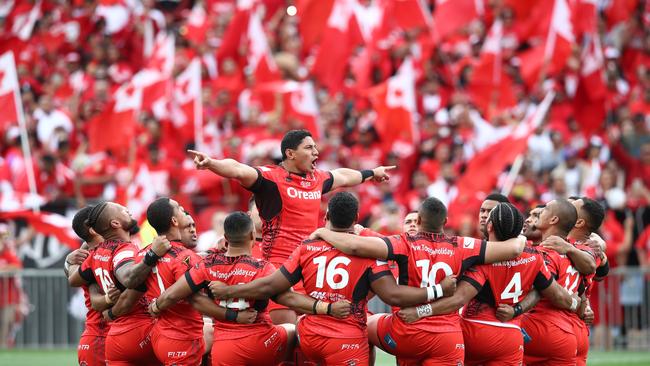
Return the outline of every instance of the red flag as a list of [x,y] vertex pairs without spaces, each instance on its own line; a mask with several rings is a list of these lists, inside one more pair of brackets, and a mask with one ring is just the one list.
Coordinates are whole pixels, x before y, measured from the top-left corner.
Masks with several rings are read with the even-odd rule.
[[247,59],[247,66],[250,72],[255,75],[255,81],[258,83],[276,80],[281,78],[279,71],[271,53],[267,38],[261,23],[261,18],[259,11],[255,11],[250,14],[247,30],[248,52]]
[[482,200],[496,185],[499,174],[509,165],[513,163],[518,155],[522,154],[526,151],[528,139],[537,126],[541,123],[551,104],[554,94],[549,93],[535,110],[526,120],[519,124],[513,133],[507,137],[491,145],[475,155],[469,162],[466,170],[457,182],[458,194],[456,198],[449,206],[448,225],[456,228],[465,214],[475,215],[478,211]]
[[438,39],[444,39],[472,21],[477,18],[483,13],[482,5],[482,1],[472,0],[436,0],[436,6],[434,12],[434,31]]
[[598,34],[594,34],[590,39],[582,54],[582,64],[578,86],[575,97],[573,101],[575,118],[587,136],[597,132],[603,125],[606,115],[606,101],[607,91],[604,76],[604,58],[602,48]]
[[223,36],[221,45],[218,48],[216,56],[220,62],[227,58],[238,59],[238,51],[242,35],[246,33],[248,25],[250,10],[248,9],[240,9],[238,8],[232,18]]
[[204,8],[200,2],[196,2],[187,18],[187,23],[184,28],[182,28],[184,36],[187,40],[196,44],[201,44],[206,42],[206,36],[211,24]]
[[3,111],[0,114],[0,136],[4,136],[4,132],[9,126],[18,124],[18,107],[16,104],[16,98],[19,87],[13,53],[9,51],[0,56],[0,111]]
[[297,0],[295,4],[297,11],[297,15],[300,19],[299,28],[299,32],[303,40],[303,53],[308,54],[314,45],[318,44],[320,42],[330,14],[334,5],[334,0]]
[[520,56],[521,66],[520,68],[522,77],[528,86],[532,88],[539,80],[544,67],[546,66],[545,75],[555,75],[563,69],[572,51],[572,45],[575,40],[572,27],[571,18],[571,10],[566,0],[555,0],[553,7],[552,14],[545,43],[526,52]]
[[574,17],[575,31],[575,35],[581,35],[586,33],[593,34],[597,32],[597,23],[598,19],[597,8],[597,0],[576,0],[574,4],[574,9],[573,13]]
[[390,3],[394,8],[388,12],[389,16],[394,17],[397,26],[405,30],[416,28],[427,28],[433,25],[433,21],[432,16],[421,0],[398,0]]
[[137,88],[143,89],[142,94],[142,101],[141,108],[144,110],[151,110],[155,102],[159,101],[160,99],[169,100],[171,96],[172,73],[174,64],[175,46],[174,36],[161,33],[156,38],[154,45],[153,52],[147,62],[146,67],[134,75],[131,83]]
[[30,38],[35,24],[41,15],[42,0],[37,0],[34,4],[26,1],[23,2],[19,1],[12,10],[6,21],[6,29],[8,32],[13,34],[21,40],[26,41]]
[[317,78],[330,92],[336,92],[340,90],[343,84],[346,70],[348,66],[348,61],[354,47],[363,41],[353,10],[353,2],[349,0],[336,0],[336,1],[327,22],[326,28],[323,34],[323,38],[312,71],[313,76]]
[[639,0],[613,0],[609,2],[609,6],[605,9],[604,13],[608,28],[610,29],[621,22],[629,20],[637,7]]
[[170,114],[172,122],[183,138],[185,142],[194,140],[197,146],[202,146],[203,142],[203,131],[201,91],[201,68],[199,59],[194,59],[183,72],[176,77]]
[[71,228],[71,220],[59,214],[46,212],[37,213],[30,211],[12,211],[8,212],[0,212],[0,220],[10,220],[21,219],[25,220],[33,227],[36,232],[46,235],[56,237],[62,243],[72,249],[76,249],[80,247],[80,241],[76,236]]
[[419,138],[417,134],[417,130],[414,125],[414,115],[416,111],[415,86],[415,72],[412,60],[408,58],[403,61],[396,75],[390,78],[384,83],[371,89],[370,94],[371,101],[377,113],[377,118],[375,127],[382,141],[383,148],[387,151],[391,150],[395,142],[399,141],[403,141],[411,143],[416,143]]
[[302,122],[304,128],[312,133],[316,141],[320,140],[323,132],[319,120],[319,111],[314,88],[312,82],[308,81],[301,82],[289,81],[286,87],[288,91],[288,102],[286,108],[286,118],[294,118]]

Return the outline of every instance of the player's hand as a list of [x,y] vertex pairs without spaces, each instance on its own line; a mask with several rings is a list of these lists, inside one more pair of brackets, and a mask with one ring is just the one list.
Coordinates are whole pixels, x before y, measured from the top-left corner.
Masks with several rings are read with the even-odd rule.
[[155,254],[160,257],[164,256],[171,248],[171,244],[164,234],[160,236],[158,236],[152,241],[152,245],[151,247]]
[[228,287],[225,283],[218,281],[211,281],[209,285],[209,288],[212,294],[215,299],[227,299],[227,287]]
[[403,308],[398,311],[398,315],[403,321],[407,323],[411,323],[415,322],[420,319],[417,313],[417,311],[416,307],[405,307],[407,308]]
[[149,305],[147,309],[147,310],[150,315],[151,316],[155,318],[159,316],[160,314],[160,312],[156,312],[153,310],[153,306],[154,302],[153,300]]
[[102,316],[105,321],[107,322],[111,322],[112,320],[108,315],[108,309],[102,312]]
[[571,295],[577,302],[577,308],[574,310],[569,310],[579,315],[584,311],[585,306],[583,306],[581,297],[577,294],[579,293],[574,293]]
[[330,316],[331,315],[337,318],[343,319],[349,316],[351,312],[351,304],[349,301],[345,300],[341,300],[336,302],[332,303],[331,312]]
[[589,239],[587,243],[594,252],[601,257],[601,260],[603,258],[607,247],[605,240],[597,234],[596,233],[592,233],[589,238]]
[[541,246],[555,251],[563,255],[567,253],[571,249],[572,245],[558,236],[552,235],[541,242]]
[[250,324],[254,323],[257,317],[257,311],[251,308],[248,308],[244,310],[240,310],[237,314],[236,322],[240,324]]
[[444,297],[448,297],[453,295],[456,289],[457,281],[457,279],[455,275],[445,277],[440,284],[441,284],[443,291],[443,295]]
[[70,266],[71,265],[81,265],[86,258],[88,257],[89,253],[89,251],[84,249],[76,249],[67,255],[66,260]]
[[595,315],[591,307],[590,306],[586,306],[584,309],[582,316],[582,318],[584,321],[586,325],[592,325],[594,320]]
[[365,227],[359,224],[356,224],[353,226],[354,234],[359,235],[365,228]]
[[497,309],[496,312],[496,317],[499,321],[503,322],[507,322],[514,318],[514,309],[512,306],[505,304],[500,304]]
[[208,169],[211,163],[212,159],[206,154],[198,151],[192,150],[186,150],[190,153],[194,155],[194,157],[193,161],[195,165],[196,168],[200,170],[204,169]]
[[319,228],[310,234],[309,239],[312,240],[316,240],[321,239],[321,233],[326,229],[322,228]]
[[107,294],[109,299],[110,299],[112,304],[116,303],[118,300],[122,292],[113,285],[109,285]]
[[373,179],[377,182],[381,182],[389,180],[390,178],[388,171],[396,168],[396,166],[381,166],[372,170],[373,172]]

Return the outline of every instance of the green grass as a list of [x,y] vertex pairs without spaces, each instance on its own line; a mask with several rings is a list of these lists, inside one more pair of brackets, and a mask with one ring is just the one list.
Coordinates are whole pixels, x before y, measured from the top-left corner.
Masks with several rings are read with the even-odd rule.
[[[0,350],[0,365],[33,366],[68,366],[77,364],[76,350]],[[588,365],[607,366],[616,366],[620,365],[633,366],[650,365],[650,352],[590,352]],[[376,366],[387,366],[395,364],[392,356],[378,350]]]

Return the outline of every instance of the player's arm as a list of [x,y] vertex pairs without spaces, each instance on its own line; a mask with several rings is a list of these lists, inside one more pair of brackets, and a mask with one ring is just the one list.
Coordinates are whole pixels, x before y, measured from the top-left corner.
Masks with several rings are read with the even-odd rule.
[[174,305],[181,300],[186,298],[194,293],[198,292],[202,288],[199,286],[192,286],[188,280],[189,272],[186,272],[186,274],[180,278],[171,286],[163,291],[157,299],[150,304],[149,311],[152,315],[156,315]]
[[139,301],[142,296],[144,296],[144,292],[139,291],[131,289],[126,289],[120,296],[116,303],[110,308],[102,313],[105,319],[110,320],[114,320],[121,316],[129,313],[134,305]]
[[110,286],[107,295],[100,291],[100,287],[96,284],[91,284],[88,288],[89,292],[89,296],[91,304],[92,309],[99,312],[103,312],[109,308],[118,301],[121,293],[116,287],[112,285]]
[[151,247],[145,255],[143,260],[137,263],[132,261],[128,261],[116,268],[115,273],[116,279],[127,288],[131,289],[136,288],[143,283],[151,272],[151,268],[155,266],[160,258],[166,254],[171,247],[171,244],[164,235],[154,238]]
[[327,242],[345,254],[374,259],[386,260],[389,254],[389,249],[384,239],[375,237],[364,237],[347,233],[337,232],[324,228],[320,228],[310,235],[310,239],[321,239]]
[[66,256],[64,264],[64,272],[67,278],[74,271],[70,271],[71,269],[76,270],[76,268],[70,268],[73,266],[77,266],[82,264],[84,260],[88,257],[89,251],[87,250],[88,246],[85,242],[80,248],[73,251]]
[[401,309],[398,313],[398,316],[407,323],[411,323],[416,321],[421,318],[436,315],[453,313],[465,305],[479,293],[480,289],[478,289],[472,284],[464,279],[462,279],[459,284],[456,290],[451,297],[445,297],[432,302],[414,307],[409,307]]
[[565,289],[561,286],[554,280],[546,289],[540,291],[542,296],[550,300],[553,305],[558,308],[572,311],[576,312],[581,301],[577,295],[573,296]]
[[389,179],[388,171],[395,168],[395,166],[381,166],[371,170],[364,170],[360,171],[347,168],[340,168],[332,170],[331,172],[333,179],[332,189],[344,187],[352,187],[360,184],[372,178],[376,181],[381,182]]
[[258,178],[258,173],[256,169],[248,165],[239,162],[233,159],[224,159],[220,160],[211,158],[206,154],[195,150],[188,150],[188,152],[194,155],[194,163],[197,169],[206,169],[222,177],[238,180],[243,187],[250,188],[255,183]]
[[593,274],[596,269],[596,261],[592,254],[579,249],[558,236],[553,235],[545,239],[541,244],[543,247],[554,250],[560,254],[565,255],[570,259],[575,269],[583,275]]
[[500,242],[494,241],[488,241],[486,245],[485,256],[485,263],[493,263],[513,259],[521,255],[525,247],[526,242],[526,238],[520,235],[519,237]]
[[524,299],[513,306],[506,304],[500,304],[497,309],[495,314],[498,320],[505,322],[509,321],[515,317],[520,315],[530,310],[538,303],[541,298],[540,294],[537,290],[533,289],[524,297]]
[[238,311],[219,306],[207,296],[202,293],[196,293],[188,299],[193,308],[203,314],[221,321],[231,321],[243,324],[251,324],[257,319],[257,311],[251,308]]
[[81,267],[78,265],[73,265],[68,268],[69,273],[68,280],[70,287],[80,287],[89,283],[94,282],[94,278],[91,279],[81,273]]
[[223,282],[212,281],[209,286],[213,296],[217,299],[244,298],[245,299],[267,299],[275,295],[288,290],[294,283],[290,282],[286,275],[282,271],[283,266],[281,269],[274,271],[271,275],[259,278],[248,283],[230,286],[226,286]]
[[[388,270],[385,274],[371,282],[371,290],[380,297],[382,301],[392,306],[405,307],[432,301],[445,296],[442,285],[440,284],[423,288],[418,288],[409,286],[397,285],[394,278]],[[446,277],[455,284],[455,278]]]
[[338,318],[345,318],[350,314],[351,308],[349,301],[338,301],[334,303],[330,303],[322,301],[289,290],[273,297],[273,301],[277,303],[288,307],[295,311],[305,314],[332,315]]

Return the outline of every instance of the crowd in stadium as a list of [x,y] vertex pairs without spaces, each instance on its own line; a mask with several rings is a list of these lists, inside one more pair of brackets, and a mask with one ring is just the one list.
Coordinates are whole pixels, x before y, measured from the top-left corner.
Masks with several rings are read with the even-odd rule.
[[[316,167],[325,171],[344,167],[360,171],[395,165],[387,182],[349,187],[359,201],[359,224],[384,235],[401,234],[404,216],[419,209],[426,197],[437,197],[451,212],[445,232],[473,238],[484,235],[476,218],[480,204],[493,191],[502,191],[521,213],[559,198],[586,197],[605,206],[604,222],[598,232],[607,244],[605,251],[610,267],[650,263],[650,112],[650,4],[643,1],[604,1],[558,0],[545,2],[506,0],[484,1],[239,1],[71,1],[35,0],[10,2],[1,9],[0,55],[13,50],[35,178],[35,188],[45,211],[64,213],[104,201],[115,201],[129,208],[139,223],[147,219],[146,209],[156,197],[171,197],[195,217],[201,250],[215,246],[224,237],[224,217],[235,210],[248,211],[250,193],[238,182],[195,168],[187,149],[196,149],[218,158],[231,158],[254,167],[278,163],[285,151],[278,148],[287,131],[302,127],[312,132],[318,151]],[[27,202],[30,185],[18,118],[0,116],[0,205]],[[554,92],[553,103],[541,124],[532,132],[522,153],[503,163],[472,170],[472,160],[499,144],[512,144],[513,130],[526,120],[549,92]],[[191,83],[182,81],[195,62],[200,65],[200,114],[192,103]],[[484,181],[487,189],[470,189],[462,180]],[[322,224],[328,197],[318,207]],[[0,78],[0,106],[4,90]]]

